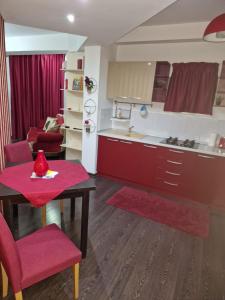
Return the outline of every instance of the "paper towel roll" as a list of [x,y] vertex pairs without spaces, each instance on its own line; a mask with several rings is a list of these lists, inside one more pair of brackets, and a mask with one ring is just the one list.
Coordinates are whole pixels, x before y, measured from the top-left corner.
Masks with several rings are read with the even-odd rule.
[[218,135],[217,133],[211,133],[208,140],[208,146],[213,146],[211,147],[215,146],[217,141]]

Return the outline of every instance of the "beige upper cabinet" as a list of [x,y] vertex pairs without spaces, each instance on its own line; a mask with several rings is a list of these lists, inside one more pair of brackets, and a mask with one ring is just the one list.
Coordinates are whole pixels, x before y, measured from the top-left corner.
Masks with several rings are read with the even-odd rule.
[[148,104],[152,102],[152,96],[154,80],[155,74],[156,62],[110,62],[108,72],[107,97],[110,99],[121,98],[125,102],[145,103]]

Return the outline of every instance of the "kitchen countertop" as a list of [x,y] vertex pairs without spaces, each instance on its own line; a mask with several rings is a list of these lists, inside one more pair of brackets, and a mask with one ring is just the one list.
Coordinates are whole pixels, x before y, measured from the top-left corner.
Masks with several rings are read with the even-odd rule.
[[[170,148],[173,148],[185,151],[197,152],[198,153],[212,155],[218,156],[225,157],[225,149],[220,149],[216,147],[212,147],[205,144],[198,144],[198,148],[189,148],[180,146],[165,144],[161,143],[161,141],[165,138],[155,136],[145,135],[144,137],[140,138],[136,138],[128,136],[127,135],[127,131],[116,129],[104,129],[106,130],[102,130],[98,131],[98,135],[103,136],[120,139],[129,141],[138,142],[146,144],[150,144],[152,145]],[[137,132],[133,131],[131,131],[135,133]]]

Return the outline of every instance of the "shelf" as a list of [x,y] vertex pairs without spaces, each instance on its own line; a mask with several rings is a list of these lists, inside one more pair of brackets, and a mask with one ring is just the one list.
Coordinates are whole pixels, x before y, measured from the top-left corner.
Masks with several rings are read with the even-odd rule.
[[82,151],[82,147],[70,145],[68,144],[61,144],[61,147],[67,148],[79,151]]
[[64,111],[73,112],[71,113],[76,113],[83,114],[83,111],[76,110],[63,108],[60,108],[60,110]]
[[129,120],[131,119],[125,118],[127,119],[123,118],[111,118],[112,121],[127,122],[131,121]]
[[73,69],[67,68],[69,69],[60,69],[61,71],[68,72],[79,73],[83,74],[84,72],[84,70],[82,69]]
[[61,125],[61,129],[66,130],[73,131],[79,133],[83,134],[82,133],[82,129],[78,129],[70,128],[62,127]]
[[75,93],[83,94],[83,90],[79,90],[65,89],[59,89],[62,91],[66,91],[70,92]]

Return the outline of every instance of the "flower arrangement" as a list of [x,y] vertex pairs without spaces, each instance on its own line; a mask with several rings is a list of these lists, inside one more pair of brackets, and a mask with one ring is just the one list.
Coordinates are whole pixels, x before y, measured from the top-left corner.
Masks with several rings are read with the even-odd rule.
[[94,80],[93,79],[88,77],[89,76],[85,76],[85,85],[87,89],[88,92],[92,92],[94,90],[95,86]]

